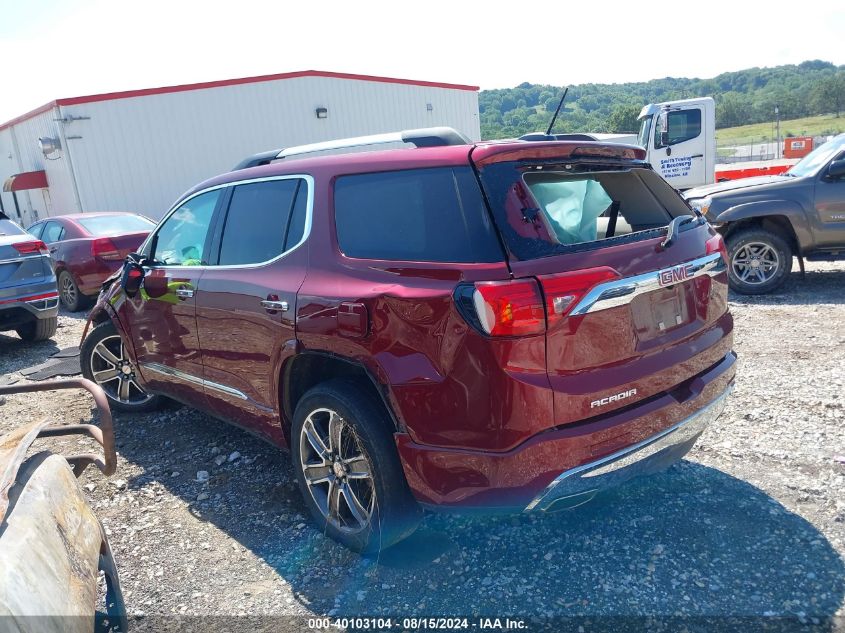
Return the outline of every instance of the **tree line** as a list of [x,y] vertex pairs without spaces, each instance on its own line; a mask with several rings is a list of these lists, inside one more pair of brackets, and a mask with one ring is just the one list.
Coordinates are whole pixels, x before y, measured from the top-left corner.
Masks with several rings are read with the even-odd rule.
[[[555,132],[635,132],[638,128],[637,117],[644,104],[712,95],[716,102],[716,123],[718,128],[773,121],[775,117],[774,110],[777,104],[781,120],[831,113],[838,117],[845,109],[845,67],[815,59],[797,65],[784,65],[771,68],[753,68],[721,74],[711,79],[683,78],[664,78],[644,82],[613,84],[585,84],[570,86],[566,101],[554,127]],[[486,90],[479,93],[481,133],[483,139],[509,138],[536,131],[546,131],[564,88],[557,86],[522,83],[514,88]]]

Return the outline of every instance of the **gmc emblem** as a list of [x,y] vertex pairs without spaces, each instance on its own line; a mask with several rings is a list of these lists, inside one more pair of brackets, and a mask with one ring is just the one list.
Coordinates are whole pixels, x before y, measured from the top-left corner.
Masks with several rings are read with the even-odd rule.
[[690,264],[684,264],[676,267],[660,270],[658,280],[660,286],[667,286],[675,284],[690,278]]

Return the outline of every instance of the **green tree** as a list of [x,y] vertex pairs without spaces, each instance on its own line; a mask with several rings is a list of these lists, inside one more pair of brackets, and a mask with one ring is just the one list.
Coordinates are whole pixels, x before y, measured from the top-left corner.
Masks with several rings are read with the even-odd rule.
[[638,128],[638,123],[637,118],[642,107],[635,104],[619,104],[614,106],[610,114],[607,119],[607,127],[609,132],[635,132]]
[[845,72],[840,72],[820,80],[813,88],[811,94],[811,102],[815,104],[816,108],[819,113],[835,112],[837,119],[845,106]]

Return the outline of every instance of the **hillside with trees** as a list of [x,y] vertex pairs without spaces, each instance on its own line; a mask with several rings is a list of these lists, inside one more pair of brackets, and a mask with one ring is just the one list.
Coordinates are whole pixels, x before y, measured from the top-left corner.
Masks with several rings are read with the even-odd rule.
[[[609,84],[583,84],[570,87],[565,105],[555,125],[555,132],[635,132],[638,126],[636,118],[644,104],[711,95],[716,101],[717,128],[767,122],[774,120],[774,106],[779,105],[781,120],[831,113],[839,117],[845,110],[845,67],[816,59],[796,65],[786,65],[769,68],[754,68],[722,74],[711,79],[667,78],[635,83]],[[488,139],[515,137],[528,132],[545,131],[557,106],[564,87],[523,83],[514,88],[480,91],[481,138]]]

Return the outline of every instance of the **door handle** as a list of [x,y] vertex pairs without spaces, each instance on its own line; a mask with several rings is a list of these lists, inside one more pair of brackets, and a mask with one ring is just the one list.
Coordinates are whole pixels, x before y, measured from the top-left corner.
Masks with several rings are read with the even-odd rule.
[[287,311],[289,308],[288,302],[284,301],[274,300],[265,299],[260,302],[263,307],[268,310],[272,310]]
[[191,288],[182,288],[177,288],[176,293],[177,297],[185,299],[194,297],[194,292]]
[[694,154],[696,155],[692,155],[691,158],[702,158],[705,156],[702,154]]

